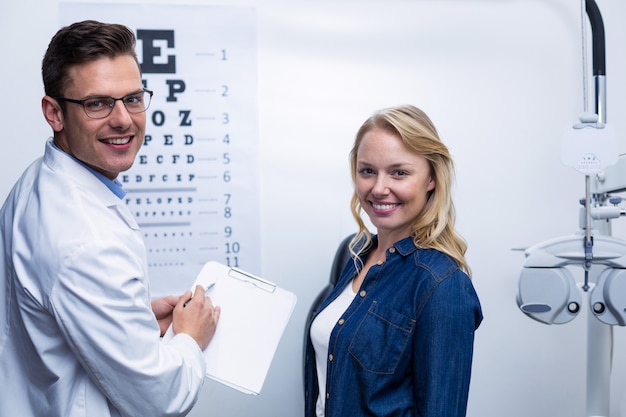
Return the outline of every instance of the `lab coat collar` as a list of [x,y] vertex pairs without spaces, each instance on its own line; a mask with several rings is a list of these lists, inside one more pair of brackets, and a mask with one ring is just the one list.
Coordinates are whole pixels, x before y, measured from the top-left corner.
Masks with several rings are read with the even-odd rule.
[[126,206],[123,199],[118,196],[89,169],[82,163],[55,146],[52,138],[49,138],[46,145],[43,161],[51,170],[59,173],[63,177],[70,177],[72,181],[86,189],[93,190],[99,200],[108,207],[115,209],[128,225],[131,229],[140,230],[135,219]]

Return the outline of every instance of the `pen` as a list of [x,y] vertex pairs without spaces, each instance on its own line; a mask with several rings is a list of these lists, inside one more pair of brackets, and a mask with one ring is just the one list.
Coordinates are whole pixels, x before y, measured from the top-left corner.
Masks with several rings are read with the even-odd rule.
[[[215,283],[215,282],[212,283],[208,285],[208,286],[204,288],[206,294],[210,289],[214,287]],[[193,297],[193,294],[192,297],[186,301],[185,302],[183,305],[183,307],[187,307],[185,306],[190,302]]]

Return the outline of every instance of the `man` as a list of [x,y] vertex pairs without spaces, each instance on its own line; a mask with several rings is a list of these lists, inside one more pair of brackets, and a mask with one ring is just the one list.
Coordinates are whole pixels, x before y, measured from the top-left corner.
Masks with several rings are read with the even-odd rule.
[[[45,90],[42,106],[44,116],[55,134],[46,144],[45,154],[28,168],[11,191],[0,212],[0,229],[3,255],[0,259],[0,379],[0,416],[40,417],[45,416],[170,416],[187,414],[195,402],[204,379],[205,367],[202,352],[214,335],[220,313],[200,287],[179,297],[172,296],[150,302],[145,249],[138,226],[122,200],[124,192],[116,178],[120,172],[130,168],[143,141],[146,116],[152,93],[143,88],[140,69],[134,50],[135,36],[125,26],[85,21],[61,29],[52,39],[43,60],[42,70]],[[166,343],[160,338],[171,323],[176,335]]]

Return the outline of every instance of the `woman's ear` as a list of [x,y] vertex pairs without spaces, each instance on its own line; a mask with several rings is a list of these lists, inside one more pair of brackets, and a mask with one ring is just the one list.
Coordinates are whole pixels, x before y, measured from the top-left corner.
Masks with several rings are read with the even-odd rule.
[[49,125],[50,125],[54,132],[59,132],[63,130],[64,124],[64,115],[60,106],[58,102],[54,99],[48,96],[44,96],[42,100],[42,111],[45,118]]
[[429,181],[427,186],[427,190],[430,191],[436,188],[436,184],[435,180],[431,177],[429,177]]

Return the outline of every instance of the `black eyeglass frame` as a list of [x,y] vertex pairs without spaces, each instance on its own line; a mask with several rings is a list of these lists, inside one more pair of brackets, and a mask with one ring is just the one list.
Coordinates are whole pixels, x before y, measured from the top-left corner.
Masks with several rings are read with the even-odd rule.
[[[121,101],[128,112],[132,114],[137,114],[145,112],[149,108],[154,91],[143,88],[141,92],[149,94],[148,104],[140,111],[135,111],[135,109],[129,109],[125,100],[139,93],[140,92],[131,93],[119,98],[108,96],[91,96],[80,99],[73,99],[65,97],[54,97],[58,101],[63,101],[81,105],[86,115],[91,118],[96,119],[102,119],[108,117],[112,112],[116,102]],[[100,117],[94,117],[94,115],[89,113],[85,105],[88,100],[99,99],[109,99],[113,100],[108,106],[108,112],[104,115]]]

